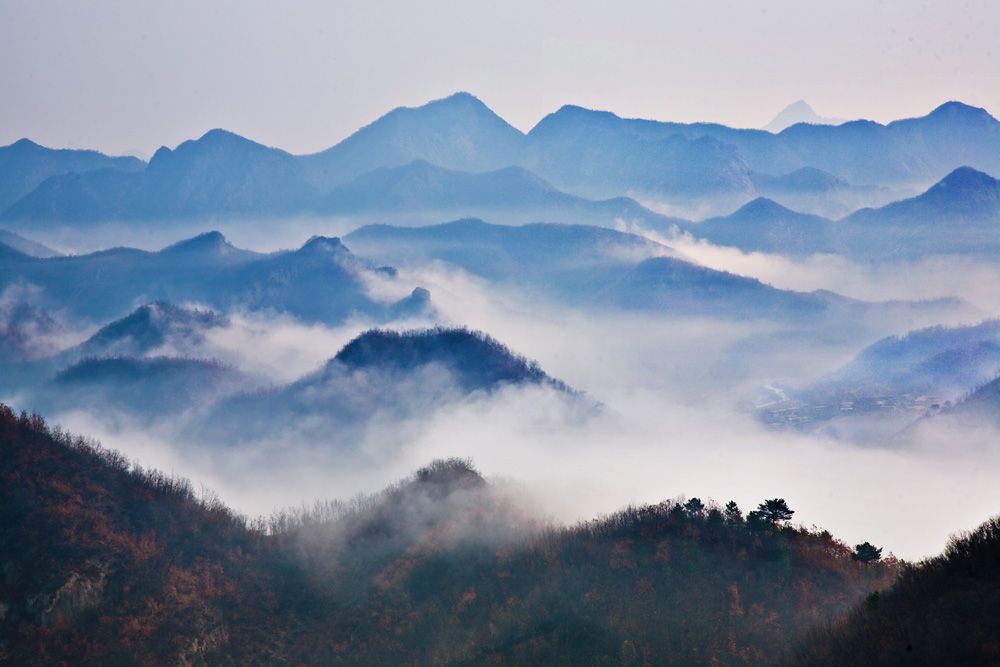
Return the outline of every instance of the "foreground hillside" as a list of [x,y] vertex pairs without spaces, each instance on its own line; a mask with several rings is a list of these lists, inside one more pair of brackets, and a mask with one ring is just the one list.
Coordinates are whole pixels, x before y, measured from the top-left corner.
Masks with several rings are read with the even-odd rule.
[[815,630],[796,652],[789,665],[1000,665],[1000,517],[995,517],[972,532],[953,538],[943,554],[915,566],[903,567],[898,581],[886,591],[869,596],[835,624]]
[[782,518],[691,500],[634,508],[568,529],[547,527],[523,512],[516,499],[461,460],[438,461],[375,496],[278,515],[250,527],[209,495],[197,498],[185,481],[129,466],[122,456],[48,430],[41,418],[0,410],[0,614],[0,655],[11,664],[676,664],[765,664],[779,657],[818,622],[832,618],[872,591],[884,590],[895,576],[894,561],[864,565],[852,559],[850,549],[826,533],[783,525]]

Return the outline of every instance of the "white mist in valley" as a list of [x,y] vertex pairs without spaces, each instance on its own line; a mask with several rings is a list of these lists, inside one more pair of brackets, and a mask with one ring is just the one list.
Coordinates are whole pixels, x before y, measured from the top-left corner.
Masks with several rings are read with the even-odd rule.
[[918,260],[864,264],[831,254],[818,254],[799,259],[759,252],[744,252],[736,248],[716,246],[702,239],[694,239],[689,233],[668,237],[645,230],[633,229],[632,231],[675,248],[703,266],[755,278],[779,288],[799,291],[828,290],[853,298],[872,301],[905,300],[926,300],[953,297],[962,298],[983,312],[983,317],[1000,315],[1000,267],[997,263],[964,256],[935,255]]
[[[915,442],[875,447],[767,428],[738,406],[749,390],[778,377],[816,378],[837,368],[870,342],[834,336],[824,341],[797,337],[773,324],[638,314],[582,312],[497,287],[439,262],[374,281],[368,289],[388,301],[419,285],[428,288],[438,317],[396,322],[392,327],[465,326],[486,332],[602,406],[596,411],[546,386],[511,386],[492,393],[477,392],[444,405],[424,405],[421,384],[397,389],[413,403],[402,420],[380,412],[346,454],[334,424],[319,420],[308,425],[289,423],[282,436],[253,437],[235,445],[185,440],[184,428],[196,415],[183,415],[148,426],[121,416],[70,412],[49,417],[69,430],[90,435],[145,465],[184,476],[215,491],[234,508],[252,516],[326,499],[375,492],[438,457],[470,457],[485,476],[501,475],[523,483],[541,511],[564,523],[585,520],[632,503],[653,503],[678,496],[734,500],[747,512],[766,498],[783,497],[796,512],[795,521],[824,528],[852,545],[867,540],[910,560],[939,552],[952,532],[977,525],[1000,508],[998,433],[992,428],[964,434],[960,456],[947,439],[915,434]],[[357,320],[336,328],[302,324],[285,317],[232,313],[230,327],[210,332],[204,351],[274,383],[287,383],[315,370],[371,323]]]

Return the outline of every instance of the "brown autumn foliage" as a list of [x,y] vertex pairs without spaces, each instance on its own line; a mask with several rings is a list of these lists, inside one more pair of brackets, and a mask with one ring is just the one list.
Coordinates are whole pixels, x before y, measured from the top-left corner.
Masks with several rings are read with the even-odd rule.
[[781,657],[814,627],[837,617],[873,591],[885,591],[897,575],[894,559],[865,566],[851,558],[851,549],[824,531],[742,520],[740,513],[695,500],[637,507],[570,528],[549,527],[525,514],[514,499],[483,479],[466,460],[437,461],[379,494],[251,522],[229,511],[210,494],[197,496],[186,481],[136,467],[115,452],[47,428],[40,417],[13,413],[3,405],[0,414],[0,664],[189,664],[692,665],[770,664]]

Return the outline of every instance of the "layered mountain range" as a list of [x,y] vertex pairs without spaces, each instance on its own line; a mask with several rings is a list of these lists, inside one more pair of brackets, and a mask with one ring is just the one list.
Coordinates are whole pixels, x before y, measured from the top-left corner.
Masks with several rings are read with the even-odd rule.
[[991,261],[1000,258],[1000,181],[969,167],[960,167],[918,196],[897,201],[876,209],[864,208],[836,221],[817,215],[793,211],[770,199],[758,197],[730,215],[708,219],[698,223],[679,223],[676,229],[717,245],[736,247],[746,252],[764,252],[799,257],[818,253],[837,254],[861,261],[910,260],[937,254],[974,255]]
[[174,149],[160,148],[146,166],[134,158],[110,158],[86,151],[50,151],[24,140],[0,149],[0,178],[5,184],[0,203],[0,222],[18,231],[116,221],[171,221],[335,215],[449,210],[488,218],[490,210],[506,211],[512,222],[563,221],[568,214],[589,216],[609,227],[622,217],[652,218],[656,215],[622,196],[686,210],[728,211],[761,195],[830,215],[849,212],[862,205],[879,205],[925,188],[963,165],[993,175],[1000,174],[1000,124],[983,110],[950,101],[924,117],[881,124],[858,120],[835,126],[798,123],[776,134],[701,123],[687,124],[625,119],[609,113],[568,106],[542,119],[528,134],[521,134],[471,95],[461,93],[417,108],[397,108],[331,148],[313,155],[295,156],[218,129]]

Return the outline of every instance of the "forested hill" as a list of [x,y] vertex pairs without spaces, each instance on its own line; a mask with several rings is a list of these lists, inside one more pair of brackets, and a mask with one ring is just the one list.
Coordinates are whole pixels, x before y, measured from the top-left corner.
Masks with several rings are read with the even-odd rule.
[[894,559],[859,563],[853,551],[828,533],[792,526],[784,503],[775,498],[744,516],[734,502],[724,507],[692,498],[633,508],[570,528],[548,527],[527,515],[508,490],[487,481],[465,460],[438,461],[380,493],[346,503],[335,502],[249,524],[209,495],[198,499],[187,482],[130,466],[124,457],[47,428],[40,416],[16,415],[3,406],[0,415],[0,651],[9,664],[442,664],[451,665],[494,664],[767,664],[779,658],[819,622],[831,619],[874,591],[885,591],[896,575]]
[[886,591],[871,594],[836,624],[815,629],[795,652],[787,664],[796,666],[865,665],[1000,665],[1000,515],[969,533],[954,537],[943,554],[914,566],[903,566],[898,581]]
[[534,362],[514,353],[500,342],[485,334],[462,328],[403,332],[375,329],[367,331],[350,342],[332,360],[352,369],[370,368],[385,371],[406,372],[427,364],[436,363],[448,368],[467,392],[477,389],[491,389],[502,383],[545,383],[561,389],[567,389],[563,383],[550,377]]

